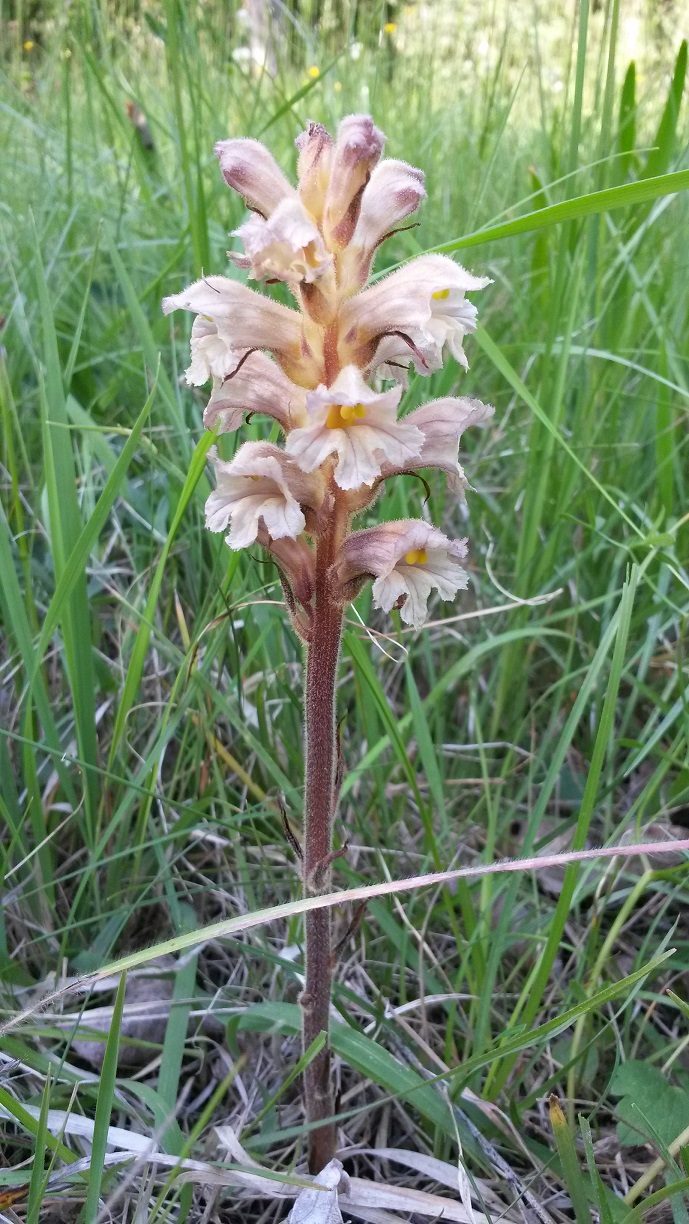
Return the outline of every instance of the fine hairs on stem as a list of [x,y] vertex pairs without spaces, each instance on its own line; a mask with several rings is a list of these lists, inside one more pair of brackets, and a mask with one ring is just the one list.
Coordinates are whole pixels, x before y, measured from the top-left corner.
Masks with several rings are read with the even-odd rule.
[[[219,433],[239,430],[245,415],[256,413],[274,418],[284,435],[284,446],[248,440],[228,463],[209,451],[217,483],[206,504],[207,527],[225,535],[232,550],[261,544],[277,565],[289,618],[305,647],[305,779],[302,866],[304,896],[330,893],[335,859],[332,834],[341,775],[336,726],[335,694],[344,609],[371,579],[374,606],[388,612],[397,608],[404,623],[418,629],[424,624],[431,591],[447,601],[467,586],[467,540],[454,540],[422,519],[394,520],[354,531],[353,521],[372,507],[390,479],[432,467],[443,471],[450,491],[462,499],[468,483],[458,460],[459,439],[467,426],[487,420],[494,409],[478,400],[451,396],[430,401],[401,418],[398,409],[411,370],[423,378],[440,369],[449,354],[466,369],[463,340],[476,327],[476,308],[464,295],[490,284],[442,254],[421,256],[367,287],[377,249],[425,199],[423,172],[401,161],[382,158],[385,138],[368,115],[351,115],[341,121],[336,138],[314,121],[298,138],[298,186],[294,188],[265,146],[250,138],[220,141],[215,149],[226,184],[242,196],[251,215],[234,233],[244,250],[230,252],[230,261],[254,280],[286,282],[297,308],[285,307],[233,277],[209,275],[163,301],[165,314],[180,308],[194,313],[187,381],[194,386],[213,381],[203,424]],[[333,968],[330,909],[305,914],[305,986],[301,999],[304,1050],[329,1029]],[[337,1136],[328,1040],[304,1071],[304,1094],[311,1173],[319,1173],[336,1154]]]

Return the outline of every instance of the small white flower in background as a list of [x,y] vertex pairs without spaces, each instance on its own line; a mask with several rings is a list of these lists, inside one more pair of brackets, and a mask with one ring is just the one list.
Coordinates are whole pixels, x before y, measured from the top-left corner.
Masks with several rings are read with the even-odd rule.
[[[298,139],[298,184],[295,189],[264,145],[246,138],[218,142],[216,151],[224,179],[253,213],[235,232],[245,250],[230,257],[254,279],[286,282],[297,308],[289,308],[229,277],[209,275],[163,301],[164,313],[183,308],[195,314],[187,379],[194,387],[212,379],[212,393],[203,418],[206,427],[233,433],[254,412],[274,419],[284,435],[284,446],[247,442],[228,463],[212,457],[218,486],[206,505],[210,530],[226,531],[229,547],[242,548],[257,541],[269,550],[278,565],[293,625],[308,641],[318,548],[329,550],[328,599],[345,605],[371,577],[375,605],[386,611],[399,608],[404,623],[422,626],[433,590],[446,600],[467,585],[465,541],[453,541],[423,520],[403,520],[351,533],[351,523],[396,476],[433,467],[445,473],[450,490],[461,498],[469,484],[456,456],[463,429],[485,420],[494,410],[476,399],[448,398],[428,402],[404,417],[397,414],[410,370],[427,377],[451,355],[465,369],[464,339],[476,328],[476,308],[465,296],[491,283],[442,254],[417,257],[369,287],[364,287],[379,245],[414,213],[426,195],[423,172],[397,159],[381,160],[386,139],[367,114],[346,116],[334,140],[321,124],[312,122]],[[373,378],[392,380],[392,387],[370,386]]]

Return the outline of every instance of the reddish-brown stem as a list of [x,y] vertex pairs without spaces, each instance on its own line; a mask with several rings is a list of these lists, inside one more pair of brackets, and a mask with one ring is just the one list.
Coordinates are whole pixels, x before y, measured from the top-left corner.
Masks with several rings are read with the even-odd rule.
[[[332,832],[334,815],[337,750],[335,711],[335,693],[343,614],[331,597],[329,571],[340,541],[341,532],[336,511],[317,543],[315,595],[306,663],[305,686],[305,738],[306,754],[304,816],[303,883],[305,897],[331,891],[332,863]],[[328,1034],[332,978],[331,932],[330,909],[311,911],[305,917],[306,970],[304,991],[301,999],[303,1042],[305,1051],[322,1031]],[[304,1089],[307,1124],[324,1123],[309,1132],[309,1169],[315,1175],[334,1157],[336,1142],[335,1124],[328,1120],[335,1113],[328,1044],[304,1070]]]

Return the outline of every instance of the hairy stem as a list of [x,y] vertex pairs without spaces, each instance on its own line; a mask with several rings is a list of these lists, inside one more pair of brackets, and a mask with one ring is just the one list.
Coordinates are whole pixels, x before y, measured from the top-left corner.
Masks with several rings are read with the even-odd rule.
[[[306,749],[303,872],[304,896],[312,896],[331,890],[332,833],[335,803],[334,786],[337,758],[335,714],[335,693],[343,614],[331,597],[328,574],[339,540],[337,519],[334,514],[327,530],[321,536],[317,545],[315,599],[311,627],[311,640],[307,649],[305,684],[305,745]],[[305,918],[306,965],[305,986],[301,1001],[304,1050],[323,1032],[328,1033],[332,977],[331,923],[330,908],[308,913]],[[335,1113],[328,1044],[304,1071],[304,1088],[307,1124],[322,1124],[310,1131],[309,1166],[312,1173],[317,1173],[333,1158],[336,1144],[335,1123],[326,1121]]]

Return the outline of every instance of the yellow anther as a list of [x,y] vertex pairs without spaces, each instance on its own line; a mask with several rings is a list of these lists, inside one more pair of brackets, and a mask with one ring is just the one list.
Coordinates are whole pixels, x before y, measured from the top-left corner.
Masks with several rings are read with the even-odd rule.
[[348,405],[341,405],[333,404],[330,407],[326,421],[326,427],[332,429],[340,429],[345,428],[356,420],[363,419],[366,415],[366,409],[362,404]]
[[413,549],[405,554],[405,563],[409,565],[421,565],[427,563],[428,559],[428,555],[426,549]]
[[449,297],[450,291],[449,287],[438,291],[437,291],[432,294],[432,298],[435,300],[445,300]]
[[258,475],[254,475],[246,474],[244,478],[252,481],[257,482],[259,479]]
[[305,261],[309,267],[316,268],[319,266],[320,261],[315,241],[312,240],[304,246],[303,251]]

